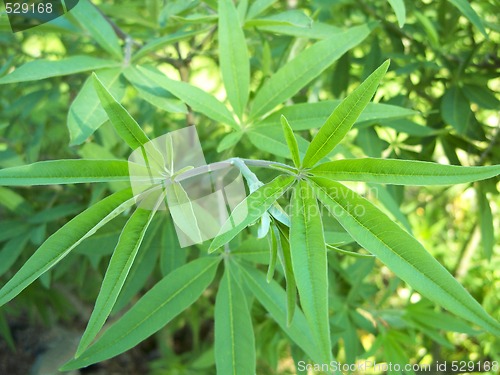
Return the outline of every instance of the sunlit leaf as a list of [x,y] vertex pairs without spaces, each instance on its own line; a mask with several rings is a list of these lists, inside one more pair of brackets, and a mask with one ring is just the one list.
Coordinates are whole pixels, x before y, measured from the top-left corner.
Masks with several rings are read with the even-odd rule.
[[376,70],[341,103],[333,112],[313,139],[304,157],[303,162],[303,167],[311,167],[324,157],[328,155],[338,143],[342,140],[373,96],[381,80],[385,74],[389,66],[389,61],[386,61]]
[[323,178],[312,178],[314,191],[321,202],[355,240],[364,248],[373,254],[391,269],[396,275],[409,284],[423,295],[457,315],[462,317],[486,329],[496,335],[500,335],[500,324],[487,314],[481,306],[449,272],[427,252],[421,244],[413,237],[402,229],[371,203],[346,187],[336,182]]
[[96,343],[91,346],[78,358],[70,361],[61,369],[64,371],[85,367],[91,364],[96,363],[115,356],[133,347],[162,328],[174,318],[197,300],[213,280],[220,258],[216,257],[204,257],[191,262],[177,269],[162,279],[149,291],[126,313],[101,336]]

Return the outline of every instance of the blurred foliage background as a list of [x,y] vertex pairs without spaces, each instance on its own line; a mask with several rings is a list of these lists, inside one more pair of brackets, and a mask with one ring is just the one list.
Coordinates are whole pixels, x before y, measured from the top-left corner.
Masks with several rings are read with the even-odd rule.
[[[367,38],[344,55],[288,101],[286,105],[342,99],[388,57],[392,66],[375,98],[379,102],[413,110],[410,116],[364,122],[348,135],[348,141],[339,148],[338,155],[401,158],[459,165],[500,164],[500,76],[500,4],[494,0],[462,1],[455,0],[417,1],[310,0],[266,1],[239,0],[238,6],[249,50],[253,93],[270,75],[312,43],[347,28],[367,23],[372,30]],[[97,8],[84,1],[65,16],[27,31],[12,34],[3,8],[0,18],[0,78],[23,64],[38,60],[81,59],[82,68],[64,75],[51,65],[30,69],[46,69],[47,79],[0,85],[0,169],[45,160],[72,158],[128,158],[128,150],[111,128],[88,80],[93,69],[149,135],[156,136],[195,123],[208,163],[234,156],[286,161],[277,144],[285,142],[271,129],[237,132],[183,105],[171,93],[142,88],[123,75],[123,68],[131,63],[157,67],[171,78],[188,82],[226,100],[219,69],[216,0],[198,1],[126,0],[122,1],[93,1]],[[378,362],[431,363],[456,360],[480,362],[500,360],[500,341],[447,314],[411,290],[378,262],[330,253],[330,295],[331,322],[337,360],[347,363],[369,358]],[[425,246],[496,319],[500,319],[500,262],[499,251],[500,201],[497,178],[478,183],[429,188],[361,187]],[[80,334],[89,316],[109,258],[125,218],[120,218],[87,240],[54,269],[35,282],[13,302],[0,310],[0,373],[13,374],[40,370],[55,346]],[[47,237],[84,208],[121,186],[110,183],[28,188],[0,188],[0,283],[5,283]],[[147,342],[116,359],[94,367],[100,373],[211,374],[215,372],[213,356],[213,295],[208,294]],[[259,305],[254,303],[253,314],[260,374],[297,374],[294,364],[303,358]],[[178,247],[171,228],[169,233],[158,230],[150,235],[149,249],[116,312],[133,302],[159,278],[205,249],[196,246],[176,254],[175,259],[163,259],[161,249]],[[267,242],[247,237],[240,246],[256,252],[255,263],[267,263]],[[82,114],[94,130],[84,136],[75,131]],[[94,67],[90,57],[114,62],[110,66]],[[309,141],[315,130],[313,126],[296,132]],[[44,332],[27,344],[22,341],[36,333]],[[355,243],[346,246],[358,251]]]

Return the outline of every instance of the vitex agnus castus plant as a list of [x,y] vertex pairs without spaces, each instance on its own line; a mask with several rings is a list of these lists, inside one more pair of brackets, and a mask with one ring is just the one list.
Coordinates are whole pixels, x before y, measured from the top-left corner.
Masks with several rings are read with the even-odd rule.
[[[50,236],[0,291],[0,305],[6,304],[44,273],[52,268],[79,244],[111,220],[132,210],[110,260],[95,306],[74,358],[64,366],[65,370],[80,368],[112,357],[132,347],[159,330],[199,298],[216,277],[218,267],[222,262],[224,271],[219,283],[215,306],[215,354],[218,373],[232,373],[236,364],[243,374],[255,374],[254,334],[248,302],[243,290],[243,282],[293,341],[316,363],[328,363],[333,359],[329,317],[327,252],[331,250],[347,251],[326,244],[323,221],[334,220],[369,254],[352,253],[356,256],[375,256],[398,276],[424,296],[453,313],[496,335],[500,335],[500,326],[442,265],[435,260],[416,239],[375,205],[345,185],[342,181],[361,181],[377,184],[413,185],[440,185],[464,183],[496,177],[500,172],[500,166],[463,167],[416,161],[370,158],[331,160],[327,157],[343,139],[372,98],[389,65],[387,60],[336,107],[305,150],[301,150],[292,128],[284,115],[280,120],[293,165],[271,161],[233,158],[207,165],[194,126],[178,130],[151,140],[124,108],[116,101],[95,75],[94,84],[102,105],[119,136],[134,150],[128,160],[61,160],[40,162],[20,167],[7,168],[0,171],[0,184],[8,186],[67,184],[93,182],[129,181],[131,187],[114,193],[91,206]],[[165,276],[102,334],[95,340],[113,309],[133,264],[146,232],[156,213],[167,209],[174,221],[180,245],[209,244],[205,255],[191,261]],[[256,236],[269,238],[270,257],[267,275],[239,258],[233,247],[235,237],[256,222]],[[286,291],[272,278],[278,261],[284,271]],[[264,183],[251,168],[272,170],[274,178]],[[144,70],[145,77],[154,81],[156,73]],[[262,103],[260,113],[267,111]],[[243,110],[234,104],[236,112]]]

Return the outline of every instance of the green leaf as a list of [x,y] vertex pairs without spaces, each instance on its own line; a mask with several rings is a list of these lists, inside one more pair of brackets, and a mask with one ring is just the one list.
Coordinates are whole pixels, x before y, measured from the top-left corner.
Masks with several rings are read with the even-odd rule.
[[[96,301],[95,306],[84,333],[77,349],[75,357],[79,357],[86,348],[91,344],[106,321],[116,301],[134,261],[147,229],[157,209],[148,210],[137,208],[126,223],[123,229],[110,261]],[[161,197],[159,201],[164,201]]]
[[170,216],[165,218],[161,239],[160,262],[160,270],[162,275],[165,276],[182,266],[186,261],[187,253],[186,249],[182,249],[179,244],[176,234],[174,225]]
[[[486,259],[491,260],[493,253],[493,249],[495,241],[495,232],[491,207],[487,198],[485,191],[481,187],[476,190],[478,204],[478,208],[482,245],[484,253]],[[498,174],[500,174],[500,165],[497,165],[499,170]]]
[[[164,165],[164,160],[163,156],[150,141],[148,137],[136,121],[127,111],[109,92],[94,72],[93,76],[94,82],[94,86],[101,102],[101,103],[118,135],[134,150],[138,148],[142,149],[143,156],[146,161],[147,167],[150,168],[150,163],[154,162],[156,168],[163,171]],[[147,143],[151,144],[153,147],[142,147]]]
[[369,254],[359,253],[346,250],[339,248],[335,246],[329,245],[331,244],[326,244],[327,251],[328,250],[332,250],[344,255],[347,255],[358,258],[364,258],[364,259],[368,258],[372,258],[375,256],[371,254]]
[[0,251],[0,276],[4,275],[16,261],[21,254],[30,238],[24,234],[21,236],[12,238],[6,243]]
[[500,109],[500,102],[491,90],[487,86],[483,86],[471,84],[463,84],[462,90],[467,99],[472,102],[483,108],[488,109],[496,110]]
[[416,239],[406,232],[371,203],[343,185],[327,179],[312,177],[314,191],[321,202],[355,240],[364,248],[376,256],[394,272],[399,277],[426,297],[457,315],[466,319],[488,330],[495,335],[500,335],[500,324],[487,314],[480,305],[453,277],[447,270],[430,255]]
[[300,158],[298,144],[292,129],[287,120],[285,116],[281,115],[281,121],[282,127],[288,147],[290,150],[294,164],[298,169],[300,166]]
[[389,61],[386,61],[378,68],[337,107],[330,116],[313,139],[309,147],[303,160],[303,167],[311,167],[324,157],[328,155],[338,143],[342,140],[373,96],[382,78],[385,74],[389,66]]
[[439,132],[439,130],[430,127],[424,126],[412,121],[405,119],[399,119],[401,120],[388,121],[384,122],[384,126],[389,127],[395,130],[400,133],[405,133],[409,135],[420,137],[427,137],[432,136]]
[[268,269],[266,278],[268,283],[273,279],[276,265],[278,249],[278,241],[275,234],[276,229],[275,226],[271,226],[271,230],[269,231],[267,235],[269,247],[269,251],[270,253]]
[[253,18],[258,15],[265,11],[268,8],[273,5],[276,1],[277,0],[256,0],[251,2],[251,5],[247,13],[247,18],[249,19]]
[[151,39],[141,48],[132,56],[132,61],[134,62],[154,51],[164,47],[167,45],[192,37],[210,30],[210,28],[201,29],[192,31],[180,31],[157,38]]
[[447,165],[429,162],[391,159],[364,158],[360,159],[348,159],[331,161],[321,164],[310,170],[312,175],[340,181],[359,181],[400,185],[448,185],[476,181],[494,177],[500,174],[500,165],[472,167]]
[[285,273],[287,302],[287,324],[289,327],[292,323],[296,308],[297,287],[294,275],[290,248],[289,235],[286,231],[283,226],[279,225],[279,232],[276,236],[278,240],[278,254]]
[[246,13],[248,9],[248,0],[243,0],[238,2],[237,9],[238,18],[240,25],[244,24]]
[[426,34],[428,42],[432,48],[436,49],[440,48],[439,40],[439,36],[435,27],[433,23],[427,16],[420,12],[415,9],[414,8],[413,13],[417,20],[422,26]]
[[483,22],[467,0],[448,0],[473,24],[488,40],[488,35],[485,30]]
[[193,203],[181,183],[174,182],[165,186],[170,213],[176,225],[188,238],[191,243],[202,243],[203,239],[199,224],[193,207]]
[[173,96],[170,92],[146,79],[144,77],[137,69],[130,68],[125,70],[124,74],[127,79],[134,87],[142,98],[158,108],[168,112],[177,113],[187,113],[187,109],[186,105]]
[[[240,232],[249,225],[253,223],[261,217],[271,206],[275,201],[285,193],[295,180],[293,176],[278,176],[271,182],[262,186],[251,194],[234,209],[230,217],[223,226],[218,234],[212,241],[209,248],[209,252],[213,252],[223,246],[230,241]],[[239,223],[233,226],[234,222]]]
[[316,199],[312,190],[306,181],[302,180],[294,189],[292,200],[292,209],[290,235],[290,247],[293,270],[302,308],[306,317],[322,358],[329,358],[331,354],[330,330],[328,308],[328,286],[327,255],[321,217]]
[[[101,105],[98,97],[92,82],[92,77],[89,77],[70,106],[67,121],[67,125],[70,135],[70,146],[80,145],[102,125],[107,120],[107,116]],[[120,100],[123,96],[125,91],[125,87],[120,79],[122,71],[120,67],[96,72],[103,83],[113,96]]]
[[[259,126],[250,129],[247,133],[249,139],[252,144],[259,149],[281,157],[291,159],[291,153],[288,147],[282,130],[278,127],[263,127]],[[296,135],[299,149],[299,155],[304,156],[309,144],[306,140],[299,135]]]
[[27,221],[31,224],[40,224],[64,218],[68,216],[73,215],[85,208],[83,205],[76,203],[71,203],[67,204],[64,204],[48,208],[38,213],[31,215]]
[[218,122],[221,122],[229,125],[236,130],[240,130],[239,126],[227,108],[213,96],[201,89],[184,82],[173,80],[168,78],[159,72],[141,67],[137,67],[139,73],[156,85],[162,87],[167,90],[187,104],[195,111],[197,111]]
[[3,338],[13,353],[16,352],[16,344],[12,335],[12,333],[8,322],[4,314],[4,312],[0,311],[0,334]]
[[36,279],[51,268],[61,260],[75,247],[81,242],[95,233],[101,227],[133,205],[135,201],[130,189],[127,189],[116,193],[102,200],[89,208],[71,220],[46,240],[32,256],[26,262],[16,274],[4,285],[0,291],[0,307],[16,296]]
[[[252,129],[261,127],[266,128],[279,126],[281,114],[286,117],[294,131],[306,130],[314,128],[318,128],[322,126],[334,110],[342,102],[339,100],[333,100],[329,101],[323,101],[315,103],[301,103],[281,108],[254,125]],[[369,103],[356,120],[354,125],[370,124],[395,119],[403,118],[417,114],[417,112],[409,109],[397,106],[377,103]]]
[[147,136],[135,120],[130,115],[126,110],[110,93],[105,86],[100,80],[94,72],[93,74],[94,86],[102,105],[115,129],[122,139],[128,144],[130,148],[135,149],[140,147],[150,141]]
[[117,36],[111,25],[104,17],[98,8],[92,4],[87,0],[79,0],[78,5],[71,10],[71,13],[78,22],[102,48],[115,57],[121,60],[123,57],[121,47]]
[[470,104],[460,88],[456,86],[454,86],[447,90],[442,99],[441,106],[441,112],[443,120],[448,124],[455,128],[458,133],[465,134],[466,132],[472,116],[472,112],[470,108]]
[[243,133],[238,131],[236,132],[232,132],[228,134],[225,135],[220,142],[217,147],[217,152],[221,152],[226,150],[236,145],[241,139],[243,135]]
[[72,56],[67,58],[59,60],[47,60],[41,59],[29,62],[15,69],[12,73],[0,78],[0,84],[4,84],[31,81],[36,81],[52,77],[61,76],[105,68],[119,67],[119,63],[115,61],[85,56]]
[[331,38],[335,34],[337,35],[342,34],[343,30],[339,28],[326,23],[318,22],[317,21],[312,23],[311,27],[305,28],[306,27],[301,27],[286,25],[262,26],[258,26],[259,30],[275,34],[287,35],[299,38],[316,39],[324,39]]
[[87,366],[115,356],[133,347],[162,328],[174,318],[197,300],[213,280],[220,258],[216,257],[204,257],[193,261],[177,269],[161,280],[149,291],[126,313],[115,323],[90,347],[77,359],[72,360],[63,366],[62,372]]
[[412,230],[411,225],[406,215],[401,211],[400,207],[400,203],[395,199],[394,195],[389,192],[388,186],[380,184],[369,183],[367,187],[373,194],[377,201],[381,203],[388,214],[398,222],[412,235]]
[[172,20],[178,21],[182,23],[202,24],[206,24],[215,23],[216,20],[217,22],[218,17],[217,15],[195,14],[190,14],[185,17],[174,15],[173,15],[169,18]]
[[250,113],[250,118],[255,118],[268,112],[278,105],[290,98],[306,85],[319,75],[335,61],[347,51],[358,44],[366,38],[371,30],[369,26],[364,25],[352,28],[342,33],[336,34],[330,38],[316,43],[301,53],[291,61],[286,64],[267,81],[263,85],[256,94]]
[[256,374],[256,367],[255,340],[249,306],[247,304],[246,298],[242,289],[233,275],[231,269],[232,265],[227,262],[224,274],[220,283],[215,305],[215,356],[217,373],[222,374]]
[[268,284],[266,280],[266,275],[256,269],[252,266],[243,265],[239,268],[248,284],[250,290],[269,313],[274,320],[278,323],[280,327],[290,338],[294,342],[316,363],[329,363],[329,357],[322,357],[320,351],[318,351],[312,335],[311,330],[304,315],[300,309],[296,309],[291,325],[287,325],[287,316],[286,293],[278,283],[273,280]]
[[162,222],[157,214],[150,224],[146,232],[138,253],[111,313],[113,315],[124,308],[128,303],[132,302],[133,298],[145,287],[148,280],[154,273],[155,268],[158,263],[158,254],[166,248],[162,246],[161,237],[163,230]]
[[406,10],[405,5],[403,0],[388,0],[389,3],[393,9],[396,15],[398,22],[399,27],[402,28],[404,25],[406,21]]
[[[11,189],[5,188],[0,186],[0,205],[4,207],[8,210],[24,216],[32,217],[33,213],[33,210],[29,203],[24,199],[25,198]],[[2,171],[0,169],[0,174]]]
[[72,160],[63,160],[43,161],[17,167],[6,168],[0,170],[0,185],[7,186],[17,186],[48,185],[99,182],[118,181],[129,181],[128,162],[120,160],[95,160],[76,159]]
[[219,52],[220,67],[224,84],[229,101],[238,117],[242,120],[242,115],[246,107],[249,95],[250,77],[250,61],[244,33],[239,21],[237,12],[232,0],[218,0],[218,11],[219,15],[218,26]]
[[266,17],[250,19],[245,22],[245,27],[280,26],[292,26],[306,28],[311,28],[313,21],[304,12],[297,10],[287,10],[289,11],[284,11],[277,14]]

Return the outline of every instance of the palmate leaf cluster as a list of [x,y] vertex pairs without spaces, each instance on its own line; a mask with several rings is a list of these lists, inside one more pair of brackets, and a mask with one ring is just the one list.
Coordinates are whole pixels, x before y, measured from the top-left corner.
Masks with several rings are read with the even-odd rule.
[[[439,122],[428,112],[429,127],[413,122],[418,113],[406,107],[400,98],[390,103],[370,103],[391,64],[382,57],[377,34],[382,27],[368,18],[367,22],[342,29],[322,21],[329,9],[321,7],[316,14],[295,10],[276,11],[274,1],[234,1],[176,2],[161,8],[160,2],[148,1],[148,15],[160,10],[157,22],[118,12],[116,18],[137,22],[136,30],[129,25],[130,36],[116,30],[89,1],[81,0],[70,16],[53,25],[58,32],[83,33],[103,52],[91,55],[73,54],[57,60],[39,59],[22,64],[0,78],[0,84],[16,84],[90,72],[69,105],[67,124],[71,146],[81,149],[80,157],[27,163],[39,159],[36,152],[22,163],[2,164],[0,186],[97,184],[86,202],[63,204],[47,210],[47,218],[34,216],[28,222],[6,221],[5,245],[0,255],[8,265],[0,269],[4,272],[17,261],[21,269],[11,273],[0,291],[0,305],[6,305],[39,278],[48,286],[57,269],[76,252],[102,274],[95,305],[74,357],[63,369],[75,369],[108,359],[132,348],[167,325],[211,294],[215,302],[205,302],[214,313],[214,346],[200,348],[199,357],[208,356],[207,373],[213,364],[219,374],[255,374],[264,349],[266,329],[275,337],[284,333],[293,358],[328,364],[338,353],[341,340],[348,362],[365,353],[356,337],[356,329],[378,334],[371,354],[382,344],[390,360],[407,362],[396,344],[407,340],[380,315],[371,314],[390,328],[378,327],[358,311],[364,295],[376,300],[362,281],[373,268],[373,256],[426,299],[421,303],[407,306],[407,324],[440,344],[449,345],[438,329],[478,334],[459,319],[436,310],[429,300],[495,336],[500,336],[500,325],[469,293],[415,238],[406,217],[401,211],[392,187],[464,184],[487,180],[476,188],[481,207],[480,220],[485,258],[492,259],[494,245],[493,218],[486,194],[500,173],[490,148],[476,145],[487,138],[469,103],[499,109],[493,93],[463,78],[449,87],[438,104],[441,115]],[[256,156],[271,160],[257,160],[265,182],[242,202],[249,209],[242,223],[188,252],[179,248],[170,216],[162,212],[137,207],[125,158],[130,151],[142,147],[154,137],[182,126],[181,120],[195,115],[207,123],[207,131],[197,124],[203,142],[212,143],[215,131],[217,143],[207,147],[214,162],[232,155],[251,165]],[[195,54],[217,54],[217,73],[227,98],[225,102],[184,77],[191,64],[190,48],[183,52],[183,43],[189,43]],[[413,28],[421,27],[412,42],[420,49],[422,35],[430,40],[432,53],[438,53],[441,41],[423,6],[412,8]],[[28,239],[24,233],[79,212],[47,238],[43,232],[31,257],[20,257]],[[371,38],[372,44],[363,65],[362,80],[349,89],[349,62],[354,50]],[[394,53],[395,74],[408,74],[412,69],[422,71],[423,86],[436,69],[431,63],[419,61],[407,62],[407,55]],[[448,2],[475,30],[486,38],[488,27],[466,1]],[[335,72],[332,90],[346,99],[310,100],[319,96],[313,87],[335,62]],[[440,143],[450,164],[459,164],[462,149],[479,156],[482,166],[447,165],[430,162],[436,143]],[[381,158],[386,141],[379,137],[375,125],[387,123],[387,128],[410,136],[406,145],[391,144],[389,158]],[[1,187],[2,198],[13,211],[25,216],[33,215],[33,209],[17,190]],[[378,188],[384,208],[360,195],[346,181],[364,182]],[[128,100],[126,92],[132,88],[141,99],[137,122],[120,102]],[[388,1],[399,26],[405,25],[408,11],[402,1]],[[150,115],[154,108],[178,121],[174,127],[149,125],[161,117]],[[434,319],[449,319],[450,325],[430,329],[429,324],[413,317],[426,314]],[[357,130],[355,141],[366,156],[357,159],[349,149],[353,127]],[[335,253],[357,257],[350,270],[343,269]],[[158,66],[165,60],[178,70],[181,79],[175,79]],[[133,42],[151,27],[161,34],[137,45]],[[268,328],[260,319],[262,307],[279,327]],[[128,305],[129,309],[100,334],[108,319]],[[111,250],[103,255],[93,249],[106,238]],[[217,52],[201,43],[215,35],[218,42]],[[179,59],[159,54],[174,44]],[[455,62],[447,56],[441,56],[444,65],[452,71]],[[351,284],[347,296],[340,297],[341,282]],[[421,141],[423,151],[420,155],[410,147]],[[250,53],[254,50],[260,54],[257,68]],[[377,10],[366,4],[363,9],[372,17]],[[308,87],[311,91],[308,102],[300,99]],[[48,89],[42,86],[33,96],[44,94]],[[161,156],[149,154],[150,160],[161,160]],[[107,269],[98,268],[104,256]],[[274,34],[286,38],[275,43]],[[257,264],[267,263],[267,272]],[[417,86],[416,95],[426,90]],[[68,190],[69,197],[79,190]],[[351,251],[360,247],[367,252]]]

